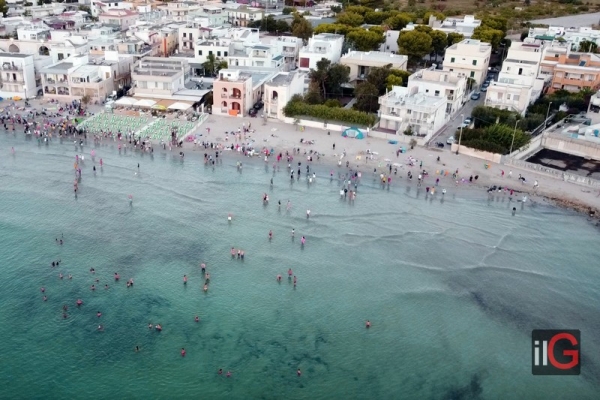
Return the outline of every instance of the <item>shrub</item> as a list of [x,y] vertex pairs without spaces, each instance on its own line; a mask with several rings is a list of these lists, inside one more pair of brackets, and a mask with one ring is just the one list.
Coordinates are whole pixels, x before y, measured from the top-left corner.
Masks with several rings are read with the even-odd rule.
[[326,105],[310,105],[300,101],[295,101],[292,99],[284,108],[284,114],[288,117],[300,117],[304,116],[329,121],[335,121],[354,125],[367,126],[372,126],[375,124],[376,118],[373,114],[357,111],[352,109],[338,108],[333,108]]
[[329,100],[325,101],[324,105],[331,108],[337,108],[342,107],[342,105],[339,100],[335,99],[327,99]]

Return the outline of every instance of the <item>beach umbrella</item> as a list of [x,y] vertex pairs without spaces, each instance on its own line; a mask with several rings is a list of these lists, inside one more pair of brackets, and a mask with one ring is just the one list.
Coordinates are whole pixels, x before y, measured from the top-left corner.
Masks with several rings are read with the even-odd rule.
[[12,98],[14,99],[12,100],[18,101],[22,100],[22,98],[18,96],[16,96]]

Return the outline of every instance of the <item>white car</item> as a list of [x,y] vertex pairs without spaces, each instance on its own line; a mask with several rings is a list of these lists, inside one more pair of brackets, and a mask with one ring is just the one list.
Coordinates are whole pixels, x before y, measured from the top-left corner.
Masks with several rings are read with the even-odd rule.
[[454,143],[455,141],[455,140],[454,136],[450,136],[447,140],[446,143],[450,145]]

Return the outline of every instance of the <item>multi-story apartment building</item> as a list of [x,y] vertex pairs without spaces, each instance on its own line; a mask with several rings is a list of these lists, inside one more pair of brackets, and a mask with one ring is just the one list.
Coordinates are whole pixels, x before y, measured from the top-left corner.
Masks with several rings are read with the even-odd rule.
[[100,15],[109,11],[118,10],[132,10],[134,5],[130,2],[119,0],[102,1],[92,0],[90,3],[90,9],[92,17],[98,17]]
[[462,106],[467,99],[467,78],[464,76],[460,76],[455,72],[438,70],[433,67],[429,69],[423,69],[416,72],[409,77],[407,87],[410,90],[416,87],[418,92],[429,96],[440,97],[446,99],[445,113],[449,116],[454,115]]
[[466,39],[462,41],[454,44],[446,49],[443,65],[443,69],[447,71],[456,72],[460,75],[474,79],[478,84],[482,83],[487,75],[491,54],[492,48],[490,44],[482,42],[478,40]]
[[226,9],[227,19],[228,23],[235,27],[247,27],[249,23],[256,21],[262,20],[264,16],[264,9],[244,7],[246,6],[235,9]]
[[230,44],[227,61],[230,68],[235,69],[243,69],[243,67],[250,67],[273,68],[280,70],[282,70],[284,61],[283,55],[279,54],[276,47],[259,44],[246,44],[235,41]]
[[264,111],[267,117],[283,120],[285,116],[282,110],[295,94],[302,95],[304,91],[305,74],[297,71],[291,72],[281,72],[269,79],[264,85]]
[[349,78],[351,83],[364,80],[368,77],[371,68],[377,67],[380,68],[391,64],[393,69],[406,70],[408,58],[407,56],[375,51],[364,52],[360,51],[350,51],[341,57],[340,64],[348,66],[350,70]]
[[263,93],[264,83],[277,74],[274,72],[247,69],[243,71],[238,69],[225,69],[219,71],[218,77],[213,83],[213,102],[212,113],[217,115],[246,116],[252,106],[258,101],[263,99]]
[[275,46],[276,46],[278,54],[281,54],[284,58],[284,71],[290,71],[296,69],[298,65],[299,55],[300,50],[303,46],[303,42],[301,38],[299,38],[292,36],[280,36],[270,43]]
[[34,97],[37,95],[39,86],[36,80],[34,66],[34,56],[32,55],[13,53],[0,53],[0,97],[5,98],[9,98],[18,96],[25,98]]
[[380,110],[380,123],[379,127],[387,130],[391,130],[400,135],[410,130],[413,135],[426,140],[430,138],[438,131],[442,128],[446,120],[446,109],[447,99],[442,96],[437,97],[418,92],[417,86],[411,89],[399,86],[395,86],[389,92],[379,98]]
[[190,67],[188,61],[183,58],[172,58],[146,57],[138,62],[133,69],[132,74],[132,78],[134,85],[134,91],[136,96],[142,96],[158,98],[168,98],[180,90],[185,89],[185,83],[189,80],[190,74]]
[[186,21],[189,16],[201,10],[203,6],[200,3],[191,1],[179,1],[173,2],[164,3],[156,7],[161,11],[165,12],[166,16],[174,21]]
[[539,73],[541,62],[544,52],[544,45],[534,40],[527,40],[524,42],[512,42],[511,46],[508,51],[507,56],[503,63],[502,69],[496,82],[492,82],[488,88],[486,93],[485,104],[487,106],[519,112],[520,114],[524,115],[528,106],[536,100],[540,96],[543,91],[545,83],[544,77],[539,77]]
[[593,51],[593,48],[580,48],[583,41],[584,42],[592,42],[599,46],[600,46],[600,30],[593,29],[592,27],[575,27],[567,28],[560,26],[550,26],[547,28],[529,28],[529,38],[540,40],[551,41],[559,39],[569,44],[571,51]]
[[341,57],[344,40],[344,36],[342,35],[326,33],[321,33],[310,38],[307,45],[301,48],[299,54],[299,69],[302,71],[308,71],[317,68],[317,62],[324,58],[331,61],[333,63],[338,63]]
[[558,57],[557,63],[554,67],[554,73],[549,90],[550,93],[560,89],[576,92],[584,88],[588,88],[594,91],[600,89],[600,56],[595,54],[583,53],[572,53],[567,55],[562,55]]

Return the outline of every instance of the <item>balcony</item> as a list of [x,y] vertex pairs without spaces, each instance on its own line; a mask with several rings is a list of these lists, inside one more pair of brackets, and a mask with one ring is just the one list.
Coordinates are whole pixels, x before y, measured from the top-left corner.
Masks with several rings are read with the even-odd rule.
[[265,58],[267,57],[267,53],[265,52],[253,52],[252,55],[252,57]]
[[23,84],[25,83],[23,79],[5,79],[4,78],[3,83],[8,84]]
[[455,100],[454,99],[454,95],[450,94],[451,95],[447,95],[447,99],[451,101]]
[[[242,97],[241,94],[233,93],[235,94],[231,94],[227,96],[230,99],[240,99],[241,101]],[[225,97],[225,95],[221,96],[224,97]]]
[[386,114],[382,113],[381,115],[381,119],[384,119],[394,121],[402,122],[403,120],[402,116],[401,118],[397,113],[390,113]]
[[1,67],[0,65],[0,70],[5,71],[18,71],[23,69],[21,68],[23,67],[4,63]]

